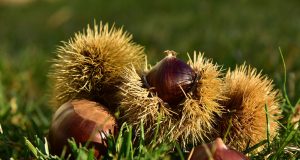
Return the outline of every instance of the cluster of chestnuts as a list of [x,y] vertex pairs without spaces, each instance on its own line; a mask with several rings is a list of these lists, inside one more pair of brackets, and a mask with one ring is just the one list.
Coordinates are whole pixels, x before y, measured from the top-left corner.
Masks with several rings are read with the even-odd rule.
[[[58,49],[58,55],[54,62],[52,69],[49,75],[54,87],[52,97],[52,104],[58,108],[54,115],[48,137],[51,151],[56,154],[60,154],[65,145],[68,151],[67,139],[73,137],[77,143],[86,144],[95,150],[95,157],[99,158],[106,153],[107,145],[106,139],[108,135],[117,135],[119,123],[125,122],[133,126],[135,132],[135,136],[139,137],[141,122],[143,122],[146,142],[151,140],[156,133],[159,142],[168,141],[177,141],[185,150],[190,150],[195,147],[190,154],[189,159],[248,159],[241,152],[248,146],[252,146],[267,138],[267,125],[269,125],[269,134],[271,138],[275,137],[279,127],[276,122],[280,117],[278,90],[273,89],[272,81],[255,69],[245,65],[239,66],[231,72],[230,68],[224,76],[220,66],[213,63],[211,59],[204,58],[203,54],[194,52],[192,59],[188,54],[189,61],[185,62],[177,58],[175,51],[166,51],[166,57],[152,67],[146,67],[144,49],[132,41],[132,36],[120,29],[100,24],[100,26],[95,25],[94,29],[89,28],[83,33],[79,33],[63,46]],[[224,145],[223,141],[219,137],[224,137],[228,146]],[[113,116],[116,111],[120,112],[120,117]],[[211,141],[216,140],[208,145],[200,145]],[[267,107],[268,115],[266,116],[265,107]]]

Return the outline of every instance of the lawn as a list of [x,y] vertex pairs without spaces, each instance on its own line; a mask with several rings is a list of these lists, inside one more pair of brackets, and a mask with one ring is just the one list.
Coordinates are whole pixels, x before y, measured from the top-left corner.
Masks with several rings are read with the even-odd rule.
[[[154,1],[140,1],[136,0],[120,1],[91,0],[81,1],[47,0],[2,0],[0,4],[0,159],[29,159],[36,158],[40,151],[45,155],[44,159],[57,157],[47,155],[44,138],[47,134],[55,108],[50,107],[49,103],[51,87],[47,76],[58,46],[62,45],[61,41],[66,41],[77,32],[82,30],[89,24],[97,23],[101,21],[113,23],[118,27],[122,27],[133,35],[134,41],[144,46],[150,64],[153,65],[164,57],[164,50],[173,50],[179,53],[178,57],[187,61],[186,53],[193,53],[194,50],[203,52],[216,63],[223,66],[224,70],[245,62],[266,74],[275,82],[275,88],[279,89],[284,98],[281,105],[284,117],[280,120],[281,128],[279,134],[270,145],[267,140],[267,146],[262,152],[249,154],[252,159],[300,159],[300,132],[292,126],[291,121],[295,106],[299,105],[300,91],[300,11],[299,7],[300,3],[296,0],[285,2],[279,0],[267,1],[230,1],[194,1],[190,0],[183,2],[178,0]],[[125,124],[119,133],[124,134],[110,147],[111,159],[113,154],[128,159],[160,159],[164,158],[179,159],[186,156],[182,149],[175,143],[152,144],[148,145],[141,143],[139,147],[133,146],[131,136],[131,127]],[[87,156],[75,147],[74,155]],[[170,148],[175,148],[173,152],[169,152]]]

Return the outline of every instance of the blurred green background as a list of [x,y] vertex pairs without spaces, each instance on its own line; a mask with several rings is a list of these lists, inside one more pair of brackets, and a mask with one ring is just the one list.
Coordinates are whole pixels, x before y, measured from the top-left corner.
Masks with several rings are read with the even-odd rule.
[[51,59],[55,57],[55,51],[58,45],[61,45],[61,41],[66,41],[76,32],[81,31],[89,24],[100,21],[114,23],[119,27],[123,27],[134,36],[134,40],[145,47],[150,63],[153,65],[164,56],[163,50],[176,50],[181,58],[187,59],[186,53],[196,51],[205,52],[206,57],[213,58],[216,63],[223,65],[225,69],[245,62],[257,68],[274,80],[277,88],[282,89],[284,73],[282,61],[280,57],[279,47],[281,47],[287,68],[287,93],[294,104],[300,96],[300,1],[296,0],[283,1],[279,0],[266,1],[256,0],[225,1],[219,0],[206,0],[202,1],[190,0],[183,1],[177,0],[154,0],[150,1],[132,0],[121,1],[109,0],[87,0],[81,1],[77,0],[0,0],[0,124],[6,134],[0,138],[0,154],[15,155],[28,151],[22,150],[23,136],[32,137],[37,134],[41,137],[46,134],[51,118],[52,110],[48,104],[48,96],[49,86],[47,80],[47,73],[51,64]]
[[275,80],[278,88],[282,88],[283,80],[283,67],[278,48],[282,49],[287,67],[287,87],[289,96],[294,102],[299,98],[300,92],[300,11],[299,7],[300,1],[295,1],[284,2],[280,0],[266,1],[253,0],[229,1],[214,0],[194,1],[188,0],[183,2],[178,0],[168,0],[162,1],[158,0],[150,1],[129,0],[123,1],[88,0],[82,1],[46,0],[0,0],[0,75],[4,86],[8,86],[6,93],[10,98],[14,94],[18,94],[20,89],[28,89],[29,98],[38,99],[47,92],[47,73],[51,60],[55,55],[56,48],[62,41],[66,41],[76,32],[81,31],[88,25],[101,20],[105,22],[113,23],[133,34],[135,41],[145,46],[151,64],[153,64],[164,56],[163,51],[169,49],[179,52],[181,58],[186,59],[186,53],[196,51],[205,52],[206,57],[213,58],[215,62],[224,66],[224,68],[233,67],[237,64],[241,64],[245,61],[249,64],[261,70]]

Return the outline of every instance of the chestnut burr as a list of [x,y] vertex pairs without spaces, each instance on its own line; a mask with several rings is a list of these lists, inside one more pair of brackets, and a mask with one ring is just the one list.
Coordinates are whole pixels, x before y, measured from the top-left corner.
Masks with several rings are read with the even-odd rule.
[[158,129],[158,141],[178,141],[183,148],[193,145],[197,145],[210,140],[211,134],[215,132],[214,124],[216,116],[222,115],[222,108],[218,102],[226,98],[223,96],[224,90],[223,81],[221,77],[221,72],[218,65],[212,63],[212,61],[203,57],[203,54],[195,52],[192,60],[191,56],[186,63],[176,58],[174,51],[165,51],[169,54],[149,70],[147,68],[143,73],[139,73],[134,67],[128,68],[124,71],[123,77],[124,81],[120,86],[119,98],[120,96],[120,107],[122,120],[132,125],[138,133],[140,129],[140,122],[144,121],[145,139],[149,141],[154,137],[154,130]]
[[[226,73],[224,81],[226,89],[224,95],[229,98],[220,101],[220,103],[225,112],[220,117],[216,119],[216,137],[226,137],[226,141],[233,147],[238,150],[244,150],[248,147],[251,147],[260,142],[268,138],[271,142],[278,132],[280,126],[278,122],[281,117],[281,108],[280,110],[281,97],[278,90],[274,88],[274,85],[271,79],[264,75],[255,68],[245,64],[238,66],[233,70],[230,70]],[[253,153],[261,151],[265,145],[263,145],[252,151]],[[268,131],[269,137],[266,136]],[[228,136],[225,136],[228,131]]]
[[141,71],[145,64],[144,63],[145,56],[143,47],[133,41],[132,35],[123,29],[107,23],[100,22],[100,24],[89,25],[81,32],[77,33],[59,46],[56,52],[57,56],[52,61],[52,65],[49,74],[50,82],[52,86],[50,91],[52,95],[50,100],[53,107],[58,107],[71,99],[88,99],[100,102],[105,105],[112,111],[118,107],[118,100],[115,93],[118,91],[118,85],[124,81],[120,78],[124,72],[124,68],[132,66]]

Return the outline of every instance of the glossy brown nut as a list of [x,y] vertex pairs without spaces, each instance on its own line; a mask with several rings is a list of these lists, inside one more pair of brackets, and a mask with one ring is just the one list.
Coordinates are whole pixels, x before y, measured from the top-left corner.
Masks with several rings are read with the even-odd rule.
[[187,64],[181,60],[177,59],[173,52],[169,51],[167,56],[158,63],[150,70],[146,76],[146,82],[149,88],[150,88],[165,102],[171,105],[175,105],[185,98],[184,92],[188,93],[193,86],[195,81],[196,75],[195,71]]
[[211,158],[213,158],[215,160],[248,160],[250,159],[240,152],[233,149],[231,149],[224,144],[221,138],[217,138],[215,141],[209,144],[205,144],[200,146],[195,147],[190,154],[188,159],[191,160],[208,160]]
[[112,114],[102,105],[98,103],[92,101],[84,100],[72,100],[62,105],[55,113],[53,117],[51,127],[49,131],[49,141],[51,152],[55,154],[60,155],[62,151],[64,146],[69,146],[67,140],[72,137],[75,139],[76,143],[84,144],[88,142],[90,148],[93,147],[95,157],[100,158],[100,156],[107,152],[107,143],[106,141],[107,135],[112,135],[116,134],[117,130],[117,125],[116,120]]

